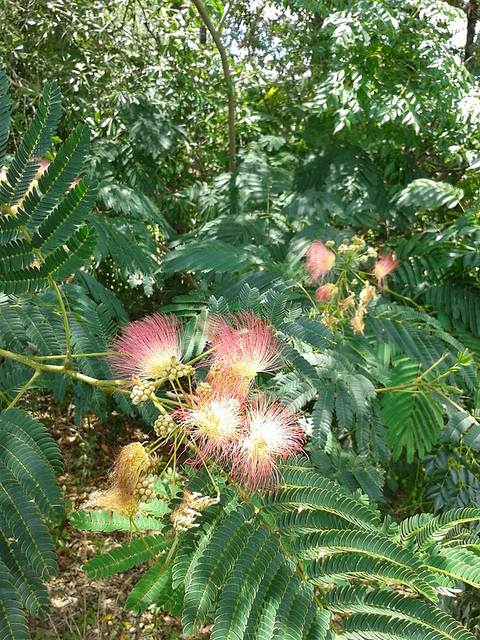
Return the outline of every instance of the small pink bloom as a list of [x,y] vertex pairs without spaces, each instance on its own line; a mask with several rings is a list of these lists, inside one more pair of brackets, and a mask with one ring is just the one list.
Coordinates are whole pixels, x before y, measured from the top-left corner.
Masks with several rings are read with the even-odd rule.
[[142,380],[159,378],[163,369],[173,358],[180,362],[182,356],[183,338],[182,326],[174,315],[157,314],[134,322],[123,328],[121,335],[116,337],[112,345],[114,352],[109,358],[115,374],[122,378],[130,378],[134,376]]
[[305,268],[311,275],[310,283],[313,284],[317,282],[320,277],[323,281],[323,276],[331,270],[335,262],[335,254],[331,251],[319,240],[315,240],[310,246],[306,253],[306,261]]
[[229,384],[225,384],[217,379],[213,384],[209,392],[194,395],[191,399],[191,407],[182,409],[178,412],[176,417],[188,430],[190,435],[198,446],[201,456],[222,463],[240,436],[244,418],[244,399],[241,393],[237,393]]
[[321,302],[330,300],[337,291],[337,287],[332,283],[328,283],[323,285],[316,290],[315,297],[316,300]]
[[298,425],[298,417],[291,411],[276,401],[269,403],[267,396],[262,396],[259,400],[253,403],[247,412],[247,417],[244,438],[239,442],[232,467],[232,475],[238,478],[251,490],[272,488],[278,481],[277,459],[286,460],[289,456],[300,452],[305,438],[304,430]]
[[379,286],[383,283],[386,276],[394,270],[398,266],[399,262],[393,258],[391,253],[389,253],[384,255],[378,260],[373,264],[372,271],[375,277],[377,278]]
[[269,372],[281,367],[280,357],[283,347],[266,321],[258,317],[252,312],[244,312],[237,317],[233,316],[229,317],[219,316],[214,319],[208,332],[209,340],[214,350],[212,361],[214,368],[222,372],[227,371],[233,378],[238,377],[251,381],[259,372]]

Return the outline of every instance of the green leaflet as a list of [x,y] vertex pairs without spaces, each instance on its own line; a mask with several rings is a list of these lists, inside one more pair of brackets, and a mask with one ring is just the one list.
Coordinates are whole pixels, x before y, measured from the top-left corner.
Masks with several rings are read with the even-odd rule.
[[[430,450],[437,440],[440,430],[443,426],[443,410],[439,403],[430,393],[417,386],[411,386],[403,390],[386,393],[382,399],[382,415],[388,430],[387,439],[393,451],[393,456],[395,460],[399,459],[403,449],[406,449],[407,461],[412,462],[415,453],[421,457]],[[397,361],[391,377],[391,387],[406,385],[414,382],[420,374],[418,365],[406,359]]]
[[236,511],[222,523],[208,540],[208,553],[204,550],[193,571],[186,581],[185,601],[182,622],[187,633],[191,630],[197,631],[204,622],[214,601],[218,595],[218,591],[222,586],[236,556],[242,550],[250,536],[252,530],[248,520],[253,513],[253,509],[247,505],[239,511]]
[[330,611],[349,614],[358,612],[364,613],[384,615],[386,610],[391,617],[423,625],[425,635],[432,629],[441,637],[453,640],[472,640],[472,635],[462,626],[452,618],[437,608],[432,604],[416,598],[402,596],[387,589],[370,591],[350,587],[336,588],[327,593],[325,604]]
[[458,528],[458,525],[480,520],[480,509],[466,508],[446,512],[437,516],[430,514],[418,514],[406,519],[401,522],[397,536],[398,541],[405,546],[410,546],[414,545],[420,550],[427,550],[433,545],[444,540],[452,530]]
[[[175,556],[170,567],[163,566],[164,553],[148,570],[128,599],[128,607],[138,612],[155,603],[168,609],[184,590],[183,619],[185,633],[197,634],[206,622],[213,621],[212,640],[333,640],[336,636],[330,625],[331,614],[346,616],[340,635],[350,638],[391,638],[392,630],[401,638],[407,639],[410,630],[417,640],[427,637],[436,640],[471,640],[472,634],[435,606],[439,594],[451,589],[460,580],[474,585],[480,574],[480,557],[460,528],[480,514],[474,509],[458,510],[435,517],[426,515],[393,527],[381,521],[378,510],[359,493],[353,493],[318,474],[307,459],[299,458],[280,467],[282,485],[270,495],[250,501],[242,502],[234,487],[222,484],[222,502],[206,509],[196,526],[166,544],[159,536],[146,537],[150,546],[167,551],[170,544],[175,544]],[[140,539],[89,562],[87,566],[98,575],[124,569],[148,557]],[[190,477],[189,490],[208,491],[210,479],[203,473],[195,473]],[[419,593],[417,597],[406,597],[390,588],[397,583]],[[316,593],[315,585],[334,587]],[[171,509],[180,503],[180,495],[172,502]],[[459,548],[455,541],[463,540],[466,546]],[[436,549],[427,555],[421,549]]]
[[2,62],[0,60],[0,167],[3,166],[4,162],[9,130],[10,110],[10,104],[8,90],[8,85]]
[[328,530],[328,531],[306,534],[298,537],[292,544],[293,551],[301,558],[314,559],[326,554],[339,553],[349,553],[355,552],[365,554],[370,558],[375,558],[387,564],[392,563],[396,568],[411,572],[411,578],[408,583],[431,600],[436,601],[436,594],[434,590],[435,582],[432,575],[426,571],[417,557],[409,551],[389,541],[383,536],[363,531],[356,531]]
[[161,603],[161,596],[164,591],[168,592],[172,582],[172,567],[164,567],[161,560],[156,562],[148,570],[145,575],[141,578],[130,594],[125,605],[126,610],[132,610],[134,614],[144,611],[147,607],[153,603]]
[[152,557],[152,553],[157,555],[169,546],[163,534],[158,534],[144,537],[113,549],[104,554],[99,555],[93,558],[84,565],[84,569],[90,578],[98,579],[106,576],[125,571],[146,561]]
[[[47,83],[35,115],[8,168],[6,179],[0,186],[0,202],[3,212],[0,229],[2,244],[0,248],[0,289],[9,294],[18,294],[38,291],[44,288],[51,279],[62,282],[91,260],[91,256],[97,240],[95,235],[85,224],[85,220],[95,200],[95,191],[80,181],[78,185],[72,186],[73,181],[79,177],[89,145],[89,132],[85,126],[80,126],[70,135],[38,182],[38,187],[33,184],[42,158],[50,148],[61,113],[60,92],[55,83]],[[4,146],[6,133],[8,129],[8,111],[3,94],[5,80],[3,67],[0,71],[0,143]]]
[[455,547],[451,548],[444,548],[436,555],[426,555],[424,561],[427,566],[433,571],[437,571],[441,574],[445,575],[454,580],[459,580],[471,585],[476,588],[480,588],[480,556],[475,551],[465,547]]
[[56,556],[49,531],[44,522],[44,516],[56,515],[61,517],[64,513],[63,499],[55,478],[55,472],[61,469],[58,447],[45,428],[20,409],[13,408],[0,413],[0,564],[2,575],[0,582],[0,638],[28,638],[22,606],[32,615],[40,611],[48,611],[49,600],[44,581],[55,574],[57,567]]

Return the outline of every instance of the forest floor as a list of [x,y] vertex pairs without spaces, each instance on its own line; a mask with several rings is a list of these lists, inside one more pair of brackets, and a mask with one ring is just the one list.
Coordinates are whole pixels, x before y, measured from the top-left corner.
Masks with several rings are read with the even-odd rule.
[[[139,639],[174,640],[184,638],[179,620],[166,614],[147,611],[136,616],[124,609],[126,599],[146,567],[140,567],[100,580],[89,580],[82,568],[84,563],[98,553],[119,545],[129,539],[130,534],[123,532],[106,533],[75,530],[66,520],[54,533],[59,567],[56,577],[49,582],[48,587],[51,599],[51,612],[44,620],[29,619],[29,629],[33,640],[99,640],[104,637],[113,640],[135,640]],[[121,416],[115,416],[107,423],[101,424],[92,416],[84,420],[81,426],[75,424],[72,407],[60,407],[52,403],[50,398],[33,397],[28,399],[28,407],[32,414],[46,426],[59,445],[64,461],[64,473],[58,478],[70,510],[76,510],[86,503],[92,492],[107,488],[107,479],[115,454],[120,447],[133,441],[145,441],[146,436],[139,421]]]

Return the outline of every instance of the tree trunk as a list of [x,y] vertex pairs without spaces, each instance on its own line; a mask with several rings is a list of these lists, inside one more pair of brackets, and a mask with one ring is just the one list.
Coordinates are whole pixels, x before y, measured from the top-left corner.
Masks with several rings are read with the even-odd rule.
[[472,58],[474,52],[473,49],[475,38],[475,28],[480,15],[479,5],[477,0],[469,0],[464,10],[467,17],[467,33],[464,56],[464,61],[467,62]]

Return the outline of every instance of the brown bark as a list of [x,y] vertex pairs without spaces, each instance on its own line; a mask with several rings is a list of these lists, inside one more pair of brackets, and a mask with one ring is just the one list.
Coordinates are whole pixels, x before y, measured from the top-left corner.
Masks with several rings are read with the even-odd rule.
[[472,58],[474,53],[474,47],[476,24],[480,16],[480,10],[477,0],[469,0],[466,5],[465,10],[467,21],[467,32],[464,56],[464,61],[466,62]]

